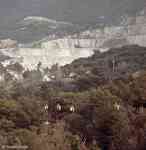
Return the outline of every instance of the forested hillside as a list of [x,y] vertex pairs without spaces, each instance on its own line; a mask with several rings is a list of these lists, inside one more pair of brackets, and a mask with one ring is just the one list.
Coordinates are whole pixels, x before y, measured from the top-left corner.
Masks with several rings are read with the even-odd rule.
[[[72,78],[71,82],[63,82],[64,80],[55,79],[49,82],[45,82],[38,80],[34,80],[35,82],[28,80],[21,82],[10,80],[1,83],[0,88],[0,146],[12,145],[21,146],[26,146],[30,150],[113,150],[145,150],[146,128],[145,129],[146,121],[146,82],[145,59],[145,47],[129,46],[118,49],[114,49],[106,53],[100,53],[96,52],[93,56],[86,59],[80,59],[75,61],[70,65],[60,68],[64,71],[64,75],[67,79],[69,73],[74,72],[77,76]],[[102,67],[101,62],[105,62]],[[71,89],[71,84],[75,85]],[[24,75],[25,78],[30,77]],[[88,71],[87,76],[85,73]]]
[[146,49],[145,47],[141,47],[137,45],[132,45],[130,46],[124,46],[120,48],[112,48],[108,51],[106,52],[101,52],[97,50],[95,52],[91,57],[85,58],[81,58],[74,61],[70,64],[64,66],[62,69],[66,77],[69,77],[72,73],[72,78],[75,79],[75,83],[79,88],[79,90],[84,90],[92,87],[96,87],[97,85],[101,85],[116,79],[122,78],[122,79],[126,78],[133,73],[140,71],[145,70],[146,66]]

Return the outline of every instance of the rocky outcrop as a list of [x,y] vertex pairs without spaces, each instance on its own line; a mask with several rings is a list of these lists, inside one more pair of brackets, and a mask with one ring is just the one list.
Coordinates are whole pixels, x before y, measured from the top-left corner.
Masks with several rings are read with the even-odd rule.
[[17,41],[9,39],[3,39],[5,40],[0,40],[0,49],[11,48],[16,48],[17,46]]

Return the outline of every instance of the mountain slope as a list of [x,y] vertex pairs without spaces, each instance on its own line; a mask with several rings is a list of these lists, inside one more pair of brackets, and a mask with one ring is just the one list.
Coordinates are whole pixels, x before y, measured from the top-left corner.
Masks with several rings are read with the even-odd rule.
[[68,30],[68,28],[72,28],[73,26],[74,25],[70,23],[53,20],[44,17],[38,16],[28,16],[21,20],[19,20],[13,23],[10,28],[8,28],[5,32],[1,32],[0,34],[0,38],[11,38],[16,40],[21,43],[30,43],[34,41],[40,40],[45,37],[49,35],[50,33],[57,32],[61,30]]

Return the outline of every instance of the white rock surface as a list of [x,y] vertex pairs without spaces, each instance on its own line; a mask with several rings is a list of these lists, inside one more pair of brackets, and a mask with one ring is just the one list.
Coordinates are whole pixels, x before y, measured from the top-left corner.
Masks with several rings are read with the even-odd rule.
[[[75,34],[71,36],[67,36],[62,39],[53,40],[51,41],[47,41],[42,43],[42,48],[60,48],[62,49],[75,48],[76,46],[84,48],[96,49],[105,48],[110,48],[107,46],[108,47],[103,46],[105,42],[112,40],[122,39],[120,40],[126,39],[127,42],[125,44],[137,44],[141,46],[146,46],[146,8],[144,12],[145,13],[139,13],[141,14],[135,17],[127,17],[123,18],[125,19],[123,23],[122,22],[120,26],[109,26],[98,29],[88,30],[83,32],[79,34]],[[112,47],[118,47],[120,46],[124,44],[121,42],[121,45],[119,44],[113,44]]]
[[[43,67],[50,67],[54,64],[58,63],[60,65],[64,65],[70,63],[74,60],[81,57],[87,57],[92,55],[93,54],[93,50],[86,48],[78,48],[60,49],[47,48],[49,49],[42,48],[38,49],[26,48],[20,48],[9,52],[6,50],[7,51],[3,50],[3,54],[4,53],[7,53],[7,55],[15,58],[14,60],[19,62],[19,63],[23,65],[23,67],[27,69],[27,68],[31,70],[36,68],[39,62],[41,62]],[[5,65],[6,65],[10,64],[12,60],[7,60],[2,63]]]

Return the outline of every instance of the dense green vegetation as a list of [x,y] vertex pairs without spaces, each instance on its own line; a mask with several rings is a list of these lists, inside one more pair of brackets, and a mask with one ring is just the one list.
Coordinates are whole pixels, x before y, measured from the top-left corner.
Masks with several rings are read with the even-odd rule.
[[[54,88],[53,90],[44,83],[35,84],[30,87],[26,87],[18,83],[13,84],[14,86],[8,89],[8,86],[1,86],[0,113],[0,145],[28,145],[30,150],[58,149],[67,150],[76,148],[81,146],[82,137],[85,137],[88,149],[93,149],[94,146],[101,149],[124,150],[128,149],[133,150],[141,150],[145,143],[144,127],[146,119],[143,115],[137,114],[136,110],[137,106],[141,106],[145,103],[146,93],[146,73],[142,73],[138,78],[131,77],[125,80],[116,80],[109,84],[85,91],[79,92],[64,92],[57,89],[57,93]],[[65,113],[62,118],[49,126],[44,124],[47,119],[47,113],[44,109],[44,105],[49,102],[50,103],[56,98],[67,103],[72,103],[75,107],[75,113]],[[115,106],[115,104],[120,104],[120,109],[118,110]],[[137,116],[140,118],[138,120],[134,121]],[[94,105],[90,110],[90,104]],[[92,142],[96,140],[96,144]]]
[[146,67],[146,48],[135,45],[130,45],[132,46],[124,46],[120,48],[113,48],[106,52],[102,53],[97,50],[95,51],[94,55],[88,58],[81,58],[74,61],[70,64],[66,65],[62,68],[63,71],[66,76],[70,76],[68,75],[73,72],[74,73],[75,83],[79,88],[79,90],[86,90],[90,88],[91,87],[96,87],[98,83],[99,86],[100,85],[104,84],[109,81],[121,78],[125,78],[131,74],[140,70],[144,70]]
[[[78,60],[58,71],[56,64],[49,71],[53,74],[57,74],[63,70],[64,74],[56,78],[50,82],[41,82],[41,74],[39,70],[27,71],[23,73],[24,80],[20,82],[10,79],[0,83],[0,146],[7,145],[28,146],[29,150],[145,150],[146,138],[146,113],[145,109],[146,101],[146,71],[144,71],[145,65],[144,57],[145,59],[145,48],[138,49],[137,45],[136,47],[131,47],[123,53],[119,54],[116,58],[127,60],[128,69],[126,71],[122,76],[116,75],[112,78],[105,79],[96,77],[100,74],[97,73],[98,69],[92,69],[99,66],[97,57],[103,56],[103,58],[107,57],[107,53],[93,55],[91,58]],[[70,81],[66,82],[61,76],[65,76],[68,77],[69,73],[74,71],[77,75]],[[58,101],[62,105],[61,112],[55,112]],[[108,52],[108,57],[116,52],[114,50]],[[73,105],[75,109],[72,113],[70,110],[70,105]],[[90,72],[87,76],[82,72],[90,70]],[[22,68],[17,64],[17,68],[21,72]],[[46,104],[48,104],[48,111],[44,109]],[[9,69],[14,69],[13,66],[9,66]],[[50,123],[45,123],[49,119]],[[112,67],[108,67],[110,71]],[[135,70],[134,66],[138,66]],[[123,70],[119,70],[120,74]],[[134,72],[139,70],[141,71],[134,73]]]

